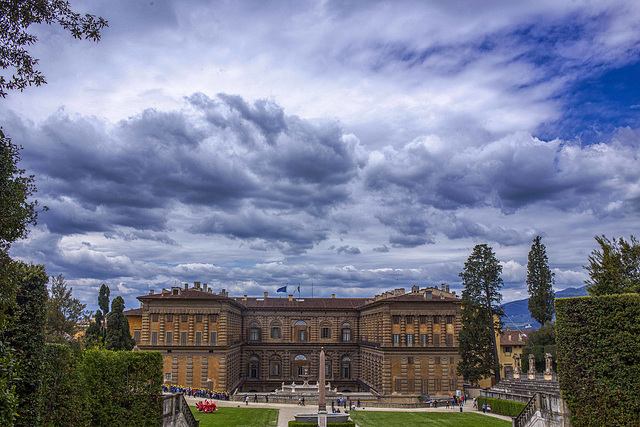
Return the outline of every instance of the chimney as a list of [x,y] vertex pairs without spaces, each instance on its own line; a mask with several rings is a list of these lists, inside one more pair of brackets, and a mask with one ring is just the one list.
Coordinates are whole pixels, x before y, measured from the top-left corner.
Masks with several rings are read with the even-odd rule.
[[149,292],[149,295],[154,295],[154,291],[152,288]]
[[443,282],[441,285],[441,291],[443,291],[444,293],[445,289],[445,285]]
[[201,283],[199,281],[195,281],[197,282],[194,282],[194,288],[199,290],[200,288]]
[[247,295],[245,294],[243,298],[243,301],[247,301]]
[[411,292],[413,293],[417,293],[419,291],[419,287],[418,285],[414,285],[413,287],[412,285]]
[[509,325],[508,327],[507,325],[507,331],[510,331],[511,330]]
[[203,289],[206,293],[208,289],[208,286],[205,282],[203,285]]
[[268,297],[268,292],[264,292],[264,298],[267,299]]
[[446,292],[449,293],[450,291],[450,286],[448,285],[446,285]]
[[190,284],[186,283],[184,285],[185,290],[188,290],[189,289],[189,285]]
[[331,297],[334,298],[335,298],[335,293],[333,293]]
[[293,301],[293,294],[289,294],[288,297],[289,301]]

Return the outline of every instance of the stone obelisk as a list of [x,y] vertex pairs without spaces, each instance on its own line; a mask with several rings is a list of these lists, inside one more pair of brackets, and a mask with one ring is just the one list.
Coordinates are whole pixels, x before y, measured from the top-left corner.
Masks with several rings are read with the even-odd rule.
[[324,349],[321,347],[319,367],[318,392],[318,427],[326,427],[327,423],[326,416],[327,413],[326,408],[326,399],[325,376],[325,356]]

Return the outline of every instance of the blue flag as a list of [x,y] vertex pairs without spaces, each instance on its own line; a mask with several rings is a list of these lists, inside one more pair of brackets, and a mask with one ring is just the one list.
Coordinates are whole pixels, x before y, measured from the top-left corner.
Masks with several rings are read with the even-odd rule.
[[277,292],[285,292],[286,294],[287,289],[286,291],[287,286],[283,286],[285,287],[281,287],[277,289]]

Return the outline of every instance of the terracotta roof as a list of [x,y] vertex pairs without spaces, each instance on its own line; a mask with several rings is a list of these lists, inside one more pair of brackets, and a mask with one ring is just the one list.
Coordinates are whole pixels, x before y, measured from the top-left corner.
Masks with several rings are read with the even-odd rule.
[[197,299],[220,300],[230,300],[231,298],[223,296],[213,293],[206,292],[201,290],[193,289],[181,289],[179,295],[174,295],[172,291],[154,294],[146,295],[136,297],[140,300],[174,299]]
[[272,308],[283,309],[332,309],[353,310],[365,304],[367,298],[294,298],[291,302],[288,298],[267,297],[269,298],[248,297],[245,301],[243,297],[234,297],[233,299],[247,308],[256,309],[268,309]]
[[446,297],[442,298],[435,296],[432,298],[425,298],[423,294],[419,293],[412,293],[414,292],[395,296],[391,296],[377,300],[377,301],[372,298],[368,298],[369,304],[366,305],[370,306],[376,304],[382,304],[386,302],[418,302],[425,303],[452,302],[456,302],[460,303],[462,301],[458,298],[452,297]]
[[132,309],[126,310],[122,313],[127,316],[142,316],[143,312],[143,309],[141,308],[134,308],[136,309]]
[[503,346],[522,345],[526,345],[526,340],[528,335],[531,331],[513,330],[507,330],[502,332],[500,340],[500,345]]

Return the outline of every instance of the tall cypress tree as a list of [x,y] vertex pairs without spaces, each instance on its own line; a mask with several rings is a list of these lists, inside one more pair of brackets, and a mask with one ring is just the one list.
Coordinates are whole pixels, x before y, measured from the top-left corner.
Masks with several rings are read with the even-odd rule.
[[481,379],[489,377],[493,372],[498,382],[500,374],[495,334],[501,331],[501,318],[504,314],[501,304],[502,296],[500,292],[503,282],[500,276],[502,268],[491,248],[487,244],[476,245],[464,266],[464,270],[460,274],[464,288],[462,295],[462,329],[459,335],[459,352],[461,359],[457,367],[457,372],[467,381],[476,385]]
[[131,338],[128,321],[126,317],[123,313],[125,306],[124,300],[120,295],[113,300],[112,304],[111,311],[107,317],[107,330],[105,340],[105,345],[107,349],[116,351],[121,350],[130,350],[135,346],[135,341]]
[[554,279],[554,273],[550,271],[545,245],[541,243],[541,237],[537,236],[534,240],[528,255],[527,274],[527,281],[529,295],[528,308],[533,318],[542,325],[553,319],[555,293],[553,289]]

